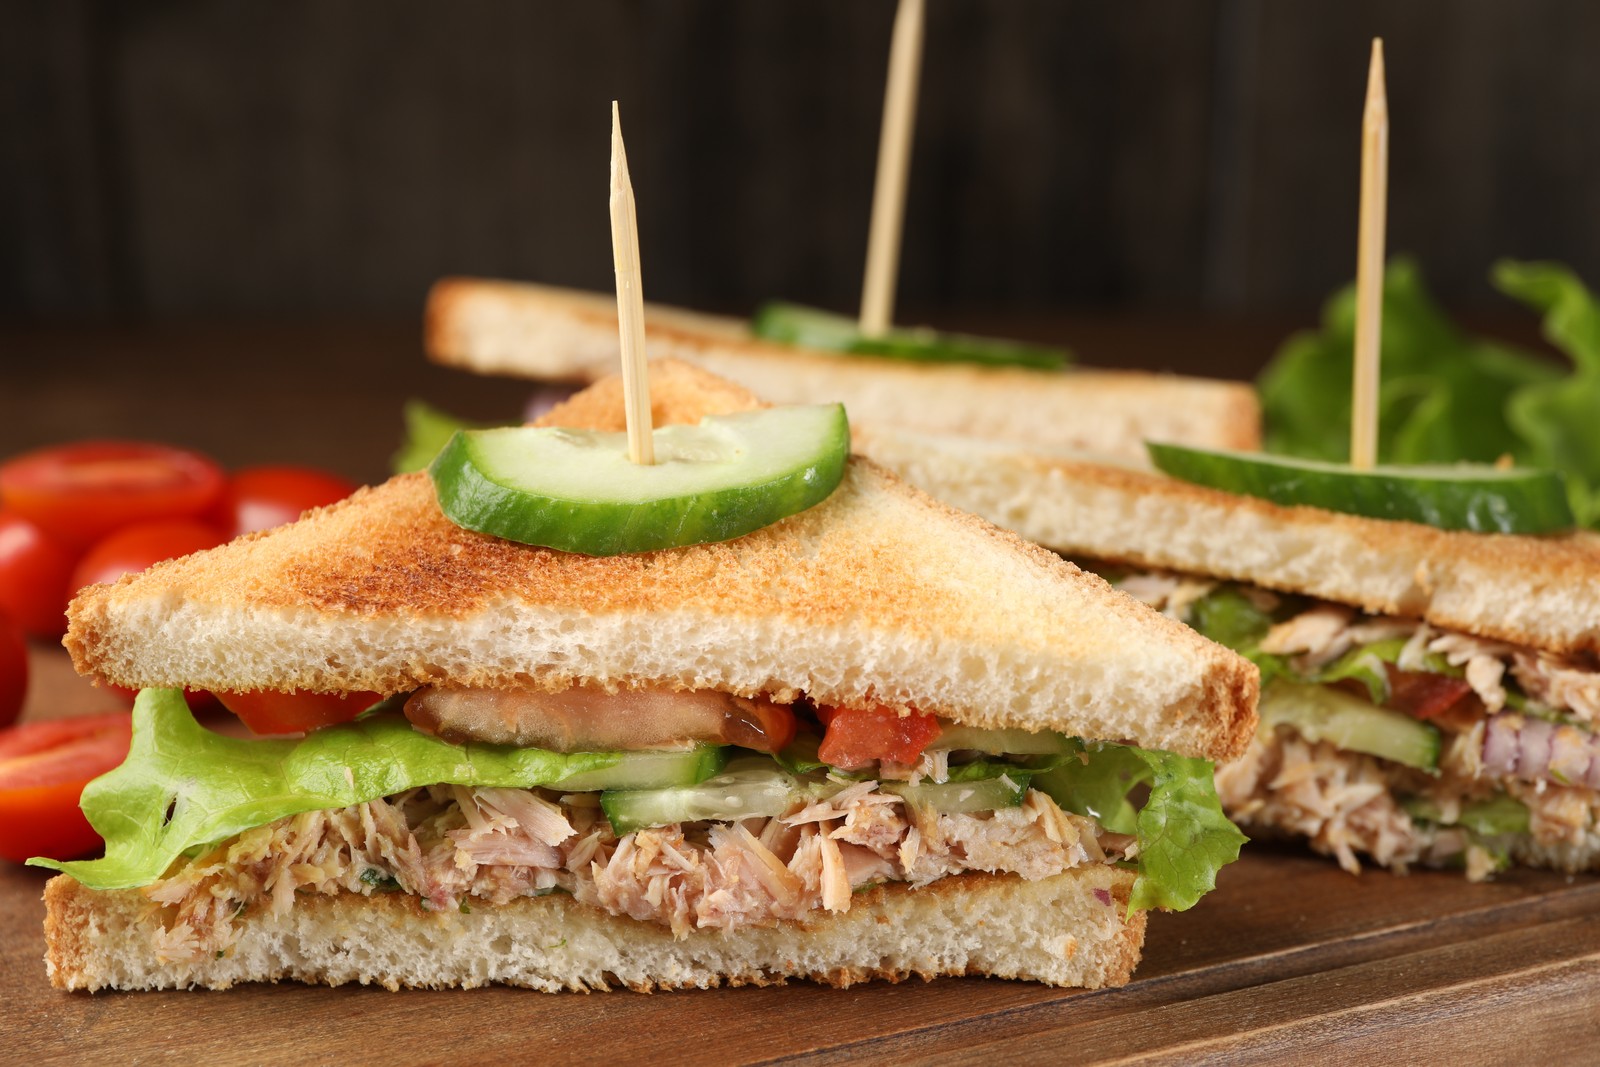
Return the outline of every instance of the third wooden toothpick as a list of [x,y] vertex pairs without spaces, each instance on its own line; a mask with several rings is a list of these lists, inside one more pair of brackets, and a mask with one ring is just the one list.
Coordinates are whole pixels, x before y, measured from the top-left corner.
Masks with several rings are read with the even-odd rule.
[[1357,469],[1371,468],[1377,460],[1379,390],[1389,132],[1389,122],[1381,38],[1373,41],[1363,125],[1356,317],[1350,463]]

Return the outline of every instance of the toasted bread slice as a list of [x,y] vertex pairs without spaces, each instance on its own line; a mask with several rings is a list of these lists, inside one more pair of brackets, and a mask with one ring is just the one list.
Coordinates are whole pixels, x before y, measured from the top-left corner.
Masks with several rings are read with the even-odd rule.
[[[66,644],[80,671],[123,686],[398,692],[429,684],[494,687],[663,684],[788,698],[801,691],[828,705],[913,707],[975,726],[1050,730],[1224,760],[1243,750],[1254,728],[1258,677],[1253,665],[1015,535],[939,503],[869,461],[853,457],[838,490],[819,506],[730,542],[600,559],[521,545],[458,528],[440,513],[426,474],[401,476],[286,526],[84,591],[72,604]],[[710,409],[757,404],[755,398],[682,363],[651,367],[655,414],[662,422],[696,420]],[[619,426],[621,388],[614,380],[546,418],[551,424]]]
[[46,885],[47,969],[55,987],[78,990],[118,989],[227,988],[239,982],[291,980],[333,985],[355,982],[390,987],[473,987],[496,983],[553,991],[586,991],[625,987],[638,991],[775,984],[799,977],[842,987],[867,980],[978,974],[1092,988],[1125,984],[1138,960],[1146,926],[1145,912],[1125,913],[1134,873],[1105,865],[1093,865],[1035,881],[984,874],[953,875],[917,889],[900,882],[859,892],[846,912],[734,931],[702,929],[678,941],[666,927],[605,912],[561,894],[473,906],[468,911],[423,912],[414,897],[308,894],[280,915],[265,907],[240,927],[239,940],[218,958],[178,964],[159,959],[152,943],[162,917],[137,890],[97,892],[61,875]]
[[1418,617],[1440,626],[1560,653],[1600,652],[1600,536],[1588,531],[1546,536],[1477,534],[1272,503],[1182,482],[1151,470],[875,426],[854,429],[856,447],[930,493],[1077,559],[1095,558],[1235,580],[1355,605],[1369,612]]
[[[853,417],[869,423],[1129,456],[1141,455],[1145,438],[1211,447],[1249,449],[1259,447],[1259,411],[1253,391],[1247,384],[1135,372],[1076,369],[1064,372],[928,363],[815,351],[753,339],[743,321],[651,305],[647,310],[647,345],[650,356],[686,359],[724,376],[777,403],[844,402]],[[618,325],[613,297],[556,287],[471,279],[446,279],[436,284],[429,298],[425,330],[426,351],[437,362],[477,371],[540,379],[593,382],[618,366]]]

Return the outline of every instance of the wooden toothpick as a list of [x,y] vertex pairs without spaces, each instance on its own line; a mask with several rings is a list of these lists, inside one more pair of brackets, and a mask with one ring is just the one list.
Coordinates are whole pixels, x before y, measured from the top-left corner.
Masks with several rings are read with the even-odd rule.
[[1363,125],[1353,389],[1352,393],[1351,466],[1366,470],[1376,463],[1378,436],[1378,400],[1380,369],[1389,129],[1382,42],[1380,38],[1373,41]]
[[871,338],[886,333],[891,323],[897,274],[924,25],[924,0],[900,0],[892,35],[888,80],[886,89],[859,325],[861,332]]
[[626,418],[630,461],[647,466],[654,463],[651,410],[645,348],[644,315],[635,202],[628,170],[621,129],[618,103],[613,101],[611,184],[609,200],[616,284]]

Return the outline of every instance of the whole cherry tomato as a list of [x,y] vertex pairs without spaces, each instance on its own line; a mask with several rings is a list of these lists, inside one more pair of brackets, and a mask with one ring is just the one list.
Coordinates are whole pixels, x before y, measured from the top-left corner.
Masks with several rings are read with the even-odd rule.
[[193,518],[204,515],[217,504],[226,481],[222,469],[208,458],[194,452],[153,443],[118,441],[88,441],[35,450],[0,464],[0,506],[30,520],[65,545],[87,546],[125,525],[154,520]]
[[78,807],[81,793],[86,783],[119,765],[127,755],[131,736],[131,716],[126,710],[99,715],[28,723],[0,731],[0,857],[20,862],[35,855],[67,860],[94,853],[102,842]]
[[16,514],[0,511],[0,611],[8,615],[28,633],[44,639],[58,639],[66,629],[64,612],[70,593],[69,582],[77,556],[32,522]]
[[72,577],[72,588],[76,590],[91,584],[114,581],[126,574],[143,571],[155,563],[220,545],[225,539],[214,527],[189,520],[171,520],[131,525],[111,534],[94,545],[77,565]]
[[353,493],[357,487],[353,482],[333,474],[312,468],[289,465],[271,465],[240,469],[230,478],[218,506],[218,523],[231,537],[276,527],[296,520],[307,510],[336,502]]
[[26,641],[20,628],[4,614],[0,612],[0,727],[6,727],[13,723],[19,715],[25,699],[28,680],[28,657]]
[[371,693],[329,694],[303,691],[285,692],[258,690],[245,692],[215,692],[217,699],[244,722],[254,733],[265,735],[299,733],[351,720],[382,699],[381,694]]

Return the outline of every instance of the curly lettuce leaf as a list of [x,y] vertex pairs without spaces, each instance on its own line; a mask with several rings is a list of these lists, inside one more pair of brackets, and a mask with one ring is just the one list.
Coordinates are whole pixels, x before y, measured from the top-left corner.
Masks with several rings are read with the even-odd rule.
[[1261,685],[1263,689],[1276,677],[1290,672],[1287,658],[1262,651],[1260,645],[1276,620],[1272,614],[1260,608],[1236,586],[1224,585],[1201,597],[1190,606],[1185,622],[1203,636],[1233,650],[1256,664],[1261,673]]
[[[1137,835],[1139,873],[1129,900],[1129,912],[1154,908],[1185,911],[1214,887],[1217,870],[1236,859],[1247,838],[1226,818],[1215,791],[1214,768],[1210,761],[1119,745],[1083,742],[1079,755],[1034,778],[1032,785],[1046,792],[1066,810],[1094,817],[1110,831]],[[1141,786],[1148,786],[1148,795],[1141,808],[1131,794]]]
[[131,751],[122,766],[90,782],[80,804],[90,823],[107,843],[103,859],[67,862],[36,858],[28,863],[63,871],[93,889],[134,888],[156,881],[180,855],[290,815],[357,804],[424,785],[443,784],[496,787],[526,787],[555,784],[578,773],[610,767],[621,759],[621,753],[559,753],[539,749],[480,744],[451,744],[416,730],[401,715],[379,713],[291,740],[232,739],[206,730],[196,722],[179,690],[144,690],[134,703]]
[[1511,396],[1508,405],[1509,422],[1523,441],[1530,462],[1565,472],[1572,508],[1580,523],[1589,526],[1600,524],[1600,408],[1600,303],[1575,274],[1560,264],[1502,261],[1494,267],[1494,282],[1504,292],[1544,313],[1543,335],[1573,361],[1574,373],[1567,377],[1527,385]]
[[[1561,380],[1561,369],[1528,352],[1463,333],[1433,302],[1414,263],[1403,258],[1392,261],[1385,272],[1379,416],[1379,460],[1386,463],[1493,462],[1508,453],[1519,462],[1533,462],[1529,444],[1509,417],[1507,398],[1528,387]],[[1265,444],[1268,451],[1339,462],[1348,460],[1355,316],[1354,286],[1336,292],[1324,309],[1322,330],[1290,337],[1257,381],[1266,425]]]

